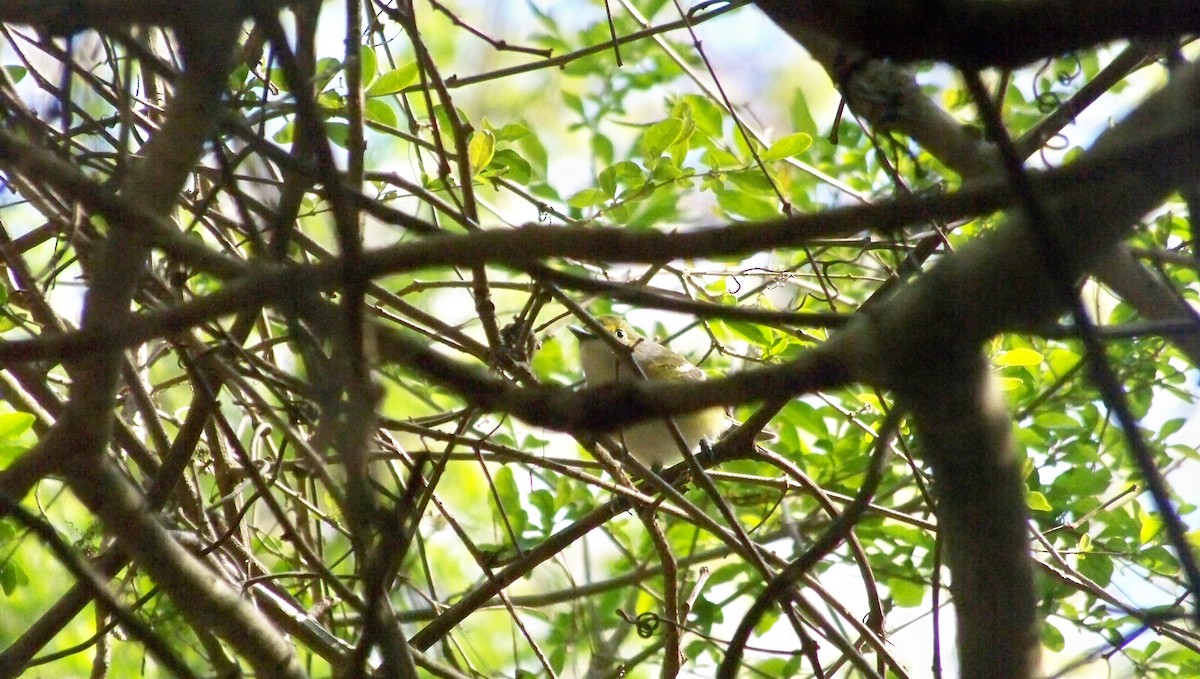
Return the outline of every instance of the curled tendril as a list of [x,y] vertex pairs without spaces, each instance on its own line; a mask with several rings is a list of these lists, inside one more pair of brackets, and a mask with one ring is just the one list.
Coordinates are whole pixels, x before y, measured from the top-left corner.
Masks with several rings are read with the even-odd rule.
[[1057,72],[1057,79],[1060,85],[1066,86],[1072,84],[1075,80],[1083,75],[1083,67],[1078,55],[1074,53],[1069,53],[1066,58],[1068,62],[1073,68],[1069,71],[1062,69]]
[[657,615],[651,612],[646,612],[639,615],[635,620],[635,628],[639,637],[646,639],[650,638],[656,633],[662,622],[661,618]]
[[692,21],[700,14],[711,9],[734,4],[733,0],[706,0],[689,9],[687,13],[687,18]]
[[1038,111],[1043,114],[1050,114],[1061,105],[1061,96],[1057,93],[1049,90],[1037,94],[1035,100]]
[[652,637],[658,630],[664,621],[656,614],[652,612],[645,612],[632,619],[623,610],[617,609],[618,616],[628,623],[633,624],[639,637],[648,639]]
[[[1073,53],[1059,59],[1046,59],[1035,74],[1033,98],[1040,113],[1048,114],[1060,106],[1062,102],[1062,95],[1050,89],[1039,91],[1040,83],[1044,80],[1049,80],[1049,71],[1057,65],[1061,66],[1054,74],[1054,81],[1061,86],[1068,86],[1072,84],[1079,78],[1083,76],[1083,66],[1077,54]],[[1069,68],[1062,67],[1064,59]]]

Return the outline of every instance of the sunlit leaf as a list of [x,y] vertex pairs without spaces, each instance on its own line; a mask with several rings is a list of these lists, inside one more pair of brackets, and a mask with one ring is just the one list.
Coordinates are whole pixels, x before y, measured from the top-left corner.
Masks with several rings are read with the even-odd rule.
[[1028,491],[1026,495],[1027,504],[1030,509],[1036,511],[1052,511],[1052,507],[1047,500],[1044,494],[1034,491]]
[[654,160],[661,156],[666,149],[678,138],[684,127],[683,121],[677,118],[668,118],[652,125],[645,131],[639,143],[639,147],[644,157],[648,160]]
[[475,173],[488,165],[494,157],[496,145],[496,137],[488,130],[478,130],[472,134],[468,146],[468,157],[470,166]]
[[418,74],[418,64],[414,61],[386,72],[379,76],[365,91],[366,97],[380,97],[397,93],[416,82]]
[[1043,355],[1035,350],[1024,348],[1016,348],[999,354],[993,360],[996,365],[1004,367],[1019,366],[1029,366],[1040,365],[1043,360]]
[[794,133],[785,136],[773,142],[767,150],[762,153],[761,157],[764,162],[768,162],[801,155],[812,145],[812,137],[806,133]]

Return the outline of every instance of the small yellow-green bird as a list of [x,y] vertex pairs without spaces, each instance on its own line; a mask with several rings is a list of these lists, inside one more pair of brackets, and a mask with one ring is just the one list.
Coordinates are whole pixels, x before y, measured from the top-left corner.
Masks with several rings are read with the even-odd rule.
[[[641,336],[622,318],[612,315],[599,317],[597,321],[629,352],[619,353],[601,337],[583,328],[572,326],[571,331],[579,339],[582,368],[588,385],[632,381],[642,378],[629,362],[638,366],[648,380],[702,381],[706,378],[705,373],[680,355],[660,344]],[[614,437],[629,454],[648,466],[672,464],[682,458],[682,454],[665,421],[647,421],[624,428]],[[694,451],[702,438],[713,442],[730,422],[723,408],[713,407],[704,410],[676,416],[672,418],[689,449]]]

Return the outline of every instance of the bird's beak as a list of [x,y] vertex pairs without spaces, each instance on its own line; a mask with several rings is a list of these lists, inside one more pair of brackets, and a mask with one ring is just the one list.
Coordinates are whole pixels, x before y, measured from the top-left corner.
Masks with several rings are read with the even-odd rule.
[[583,341],[596,339],[596,335],[587,329],[579,326],[571,325],[569,329],[574,336],[580,341]]

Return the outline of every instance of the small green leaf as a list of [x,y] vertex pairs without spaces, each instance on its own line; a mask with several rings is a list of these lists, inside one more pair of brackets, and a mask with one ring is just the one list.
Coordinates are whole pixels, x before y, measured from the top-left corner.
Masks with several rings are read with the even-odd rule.
[[1173,418],[1163,423],[1159,430],[1158,435],[1159,440],[1165,440],[1178,431],[1186,424],[1188,418]]
[[812,145],[812,137],[808,134],[800,132],[787,135],[777,140],[760,156],[764,162],[768,162],[801,155]]
[[318,60],[315,69],[315,76],[311,85],[314,91],[322,91],[342,69],[342,62],[332,57],[326,57]]
[[6,441],[15,439],[31,428],[35,420],[34,414],[22,412],[12,412],[8,413],[0,414],[0,441]]
[[549,490],[543,489],[537,489],[530,493],[529,503],[538,510],[540,521],[540,526],[543,536],[549,536],[554,527],[554,519],[558,509],[555,503],[553,494]]
[[294,137],[294,121],[289,121],[272,136],[273,141],[282,144],[292,143]]
[[621,161],[602,170],[598,177],[599,187],[612,196],[616,195],[618,187],[634,188],[645,184],[646,180],[645,173],[640,166],[631,161]]
[[722,135],[725,112],[716,103],[704,96],[693,94],[681,96],[681,101],[687,104],[690,109],[691,116],[700,130],[712,138],[719,139]]
[[807,133],[811,135],[817,135],[817,127],[809,109],[807,98],[802,90],[797,89],[790,108],[790,113],[792,125],[799,131]]
[[494,131],[496,142],[516,141],[532,133],[529,128],[524,125],[517,123],[511,123],[505,125],[498,130]]
[[776,607],[771,607],[761,616],[754,628],[755,634],[760,636],[765,634],[771,630],[780,617],[779,609]]
[[598,133],[592,137],[590,144],[592,152],[597,162],[601,164],[611,164],[615,155],[615,149],[611,140],[607,137]]
[[336,145],[346,149],[349,137],[349,127],[347,124],[338,122],[327,122],[325,125],[326,134],[329,140]]
[[397,93],[416,81],[418,73],[418,64],[414,61],[387,72],[383,74],[370,85],[364,94],[368,97],[379,97]]
[[639,143],[639,147],[644,157],[649,161],[658,159],[669,146],[677,139],[684,128],[683,121],[677,118],[668,118],[650,126],[643,135]]
[[1039,426],[1049,429],[1068,429],[1077,428],[1081,426],[1080,422],[1066,413],[1054,411],[1050,411],[1037,414],[1034,419],[1034,423]]
[[925,587],[919,584],[911,582],[907,580],[897,578],[887,579],[886,584],[893,600],[898,607],[911,608],[920,606],[924,599],[925,591]]
[[682,163],[686,157],[690,147],[689,142],[696,129],[696,123],[690,119],[686,119],[681,130],[673,142],[668,146],[667,151],[677,165]]
[[0,566],[0,587],[6,596],[11,596],[16,589],[28,585],[30,581],[25,570],[11,561],[8,561]]
[[1040,626],[1040,635],[1042,644],[1049,650],[1056,653],[1062,651],[1065,646],[1065,640],[1061,632],[1053,625],[1047,621],[1043,621]]
[[565,105],[569,108],[582,116],[584,112],[584,105],[581,97],[570,92],[564,91],[561,94]]
[[341,93],[331,90],[326,90],[317,96],[317,104],[324,112],[331,113],[336,113],[342,111],[345,107],[345,100]]
[[662,183],[669,182],[684,176],[683,171],[672,162],[670,158],[666,157],[662,157],[655,165],[652,174],[652,180],[657,183]]
[[484,171],[479,173],[481,177],[496,177],[501,176],[517,184],[527,185],[533,172],[530,164],[515,151],[511,149],[498,149],[494,154],[492,161]]
[[15,84],[24,79],[28,72],[25,67],[13,65],[8,65],[4,67],[7,71],[9,76]]
[[1031,349],[1025,348],[1018,348],[1002,352],[995,357],[994,361],[996,365],[1005,367],[1018,366],[1031,366],[1040,365],[1044,359],[1041,353]]
[[1027,491],[1027,504],[1030,509],[1036,511],[1052,511],[1052,507],[1047,500],[1043,493],[1035,491]]
[[1114,560],[1106,555],[1087,554],[1079,556],[1078,568],[1081,573],[1103,587],[1107,586],[1111,581],[1114,569]]
[[366,99],[364,105],[364,116],[366,120],[393,128],[398,127],[398,119],[393,109],[386,102],[376,99]]
[[1160,532],[1163,524],[1161,517],[1157,514],[1149,513],[1140,508],[1137,510],[1137,517],[1140,523],[1139,534],[1139,542],[1146,544]]
[[521,495],[511,468],[506,466],[498,469],[493,477],[493,482],[500,509],[505,516],[515,535],[519,538],[528,524],[528,516],[522,505]]
[[778,207],[772,203],[752,196],[742,191],[732,191],[726,190],[717,192],[718,205],[724,210],[734,215],[753,220],[766,220],[780,218],[780,213]]
[[377,59],[375,52],[369,45],[363,45],[360,49],[361,82],[368,85],[374,80],[376,75]]
[[857,399],[877,412],[884,412],[883,404],[874,393],[861,393],[856,395]]
[[480,130],[473,133],[468,143],[468,160],[473,173],[477,173],[491,162],[495,154],[496,138],[492,132],[485,130]]
[[597,188],[585,188],[567,199],[568,206],[581,209],[596,206],[602,204],[608,200],[609,196],[604,190]]

